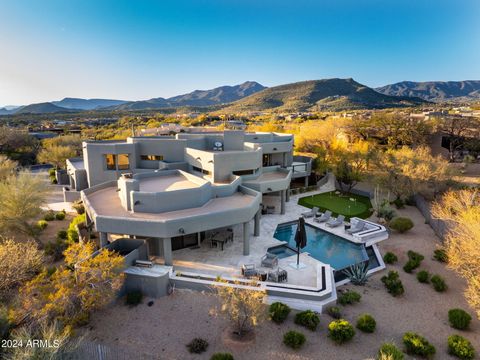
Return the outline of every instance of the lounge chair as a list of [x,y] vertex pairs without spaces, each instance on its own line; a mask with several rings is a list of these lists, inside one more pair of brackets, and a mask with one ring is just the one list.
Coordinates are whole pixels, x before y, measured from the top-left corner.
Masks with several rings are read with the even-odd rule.
[[361,221],[358,221],[356,224],[348,229],[346,229],[346,233],[351,234],[353,234],[361,231],[364,230],[365,226],[365,222]]
[[277,268],[277,269],[268,273],[267,278],[269,281],[276,282],[286,282],[288,279],[288,275],[287,271],[280,268]]
[[261,259],[261,265],[262,267],[266,267],[273,268],[278,266],[278,256],[270,253],[266,253]]
[[258,273],[256,268],[255,265],[256,264],[244,264],[241,269],[242,275],[248,278],[251,277],[257,276]]
[[317,216],[318,212],[318,207],[313,207],[311,210],[303,213],[301,215],[306,218],[313,217]]
[[326,212],[319,217],[315,218],[314,217],[314,221],[320,223],[325,222],[329,220],[330,220],[332,213],[330,210],[327,210]]
[[344,222],[345,217],[343,215],[339,215],[336,219],[333,218],[326,223],[326,226],[331,227],[337,227],[343,224]]

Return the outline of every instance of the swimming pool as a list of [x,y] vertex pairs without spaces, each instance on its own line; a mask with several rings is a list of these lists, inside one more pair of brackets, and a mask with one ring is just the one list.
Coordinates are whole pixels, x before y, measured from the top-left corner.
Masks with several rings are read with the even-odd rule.
[[[305,248],[301,249],[301,252],[307,252],[314,258],[325,264],[329,264],[333,269],[338,270],[347,268],[351,265],[367,261],[369,257],[363,244],[356,244],[340,237],[317,228],[306,223],[307,243]],[[274,234],[274,238],[278,240],[287,242],[287,245],[276,246],[268,249],[268,252],[275,254],[280,258],[282,258],[296,254],[296,246],[294,238],[297,227],[297,221],[288,223],[279,224]]]

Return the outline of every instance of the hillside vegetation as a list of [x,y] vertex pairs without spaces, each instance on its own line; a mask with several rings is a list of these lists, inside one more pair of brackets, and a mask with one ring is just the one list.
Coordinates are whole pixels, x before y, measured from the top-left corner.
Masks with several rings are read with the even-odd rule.
[[271,87],[236,102],[221,111],[226,113],[269,110],[285,112],[313,111],[322,110],[337,110],[356,109],[401,107],[418,105],[425,101],[416,98],[394,97],[378,93],[374,90],[351,79],[336,79],[329,79],[306,81]]

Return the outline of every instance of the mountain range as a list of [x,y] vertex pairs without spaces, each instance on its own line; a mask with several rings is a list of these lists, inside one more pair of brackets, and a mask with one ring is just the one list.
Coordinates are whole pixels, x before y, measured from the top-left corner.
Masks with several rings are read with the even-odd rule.
[[263,85],[253,81],[248,81],[239,85],[218,87],[210,90],[196,90],[190,93],[169,98],[166,99],[161,97],[143,101],[128,102],[120,105],[109,108],[109,109],[120,110],[129,110],[150,109],[172,107],[195,106],[206,106],[219,105],[233,102],[265,89]]
[[413,106],[425,103],[422,99],[411,97],[400,97],[385,95],[357,82],[351,78],[345,79],[329,79],[305,81],[272,87],[240,100],[221,110],[223,112],[237,112],[260,111],[268,110],[273,111],[290,112],[324,110],[334,110],[383,108]]
[[107,99],[95,99],[65,98],[61,100],[16,107],[12,106],[0,108],[0,115],[26,114],[64,113],[97,110],[122,111],[188,107],[206,107],[211,106],[222,107],[221,112],[272,111],[292,112],[326,110],[364,109],[413,106],[428,102],[461,101],[480,100],[480,81],[418,82],[406,81],[373,89],[361,84],[350,78],[346,79],[330,79],[303,81],[268,88],[254,81],[249,81],[233,86],[223,86],[208,90],[196,90],[189,93],[168,98],[159,97],[140,101],[130,101]]
[[441,81],[421,82],[417,82],[405,81],[377,88],[375,90],[383,94],[393,96],[401,96],[418,97],[428,101],[438,102],[453,101],[463,101],[480,100],[480,81],[466,80],[468,81],[449,81],[445,82]]

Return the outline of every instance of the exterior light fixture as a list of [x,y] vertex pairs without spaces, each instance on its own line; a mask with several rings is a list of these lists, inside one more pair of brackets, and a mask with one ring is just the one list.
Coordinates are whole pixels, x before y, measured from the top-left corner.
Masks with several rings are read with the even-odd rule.
[[273,148],[274,151],[277,151],[277,148]]
[[272,188],[267,188],[267,190],[271,192],[272,190],[273,192]]
[[141,202],[138,200],[137,199],[134,203],[134,205],[139,205]]
[[120,192],[121,190],[122,189],[118,188],[117,187],[116,192]]
[[185,232],[186,231],[182,228],[179,228],[178,232],[179,230],[179,233],[184,234]]

